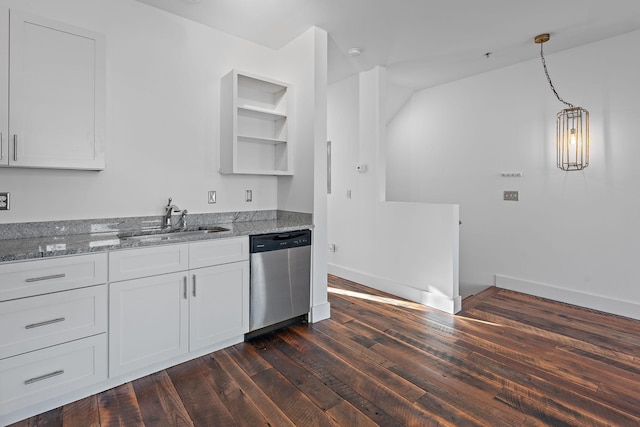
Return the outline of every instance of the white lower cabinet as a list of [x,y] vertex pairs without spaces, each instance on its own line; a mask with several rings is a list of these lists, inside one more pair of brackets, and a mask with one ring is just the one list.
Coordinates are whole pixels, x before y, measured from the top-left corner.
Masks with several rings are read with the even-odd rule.
[[[249,330],[249,280],[248,237],[235,238],[210,240],[188,244],[189,263],[173,263],[175,272],[167,273],[167,254],[175,254],[184,244],[125,250],[110,253],[110,277],[114,267],[119,271],[115,277],[122,277],[122,270],[119,266],[136,263],[129,260],[144,260],[144,275],[152,274],[156,265],[157,275],[110,283],[109,300],[109,375],[113,378],[126,374],[133,374],[175,362],[179,357],[188,358],[188,353],[213,347],[227,340],[240,337]],[[199,268],[186,269],[193,264]]]
[[187,291],[187,272],[182,272],[125,281],[110,284],[109,308],[109,371],[111,377],[134,371],[187,353],[188,349],[189,305]]
[[48,410],[139,377],[241,341],[249,328],[249,269],[248,236],[164,245],[91,254],[14,262],[0,263],[0,425],[4,425]]
[[209,346],[213,343],[219,342],[248,332],[249,326],[249,261],[245,261],[198,269],[191,271],[192,287],[190,302],[190,352]]
[[107,346],[107,253],[83,255],[0,263],[0,426],[15,421],[26,415],[45,411],[66,402],[77,399],[85,388],[97,387],[108,379]]
[[8,301],[0,302],[0,335],[0,359],[58,344],[106,332],[107,328],[107,284]]
[[30,405],[37,404],[41,402],[83,387],[91,386],[107,379],[107,339],[105,333],[98,335],[58,345],[0,360],[0,415]]

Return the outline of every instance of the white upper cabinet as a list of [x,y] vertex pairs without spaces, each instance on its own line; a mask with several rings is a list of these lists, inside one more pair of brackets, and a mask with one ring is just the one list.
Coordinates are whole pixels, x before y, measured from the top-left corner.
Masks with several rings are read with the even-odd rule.
[[8,56],[9,58],[8,29],[9,19],[8,10],[0,7],[0,166],[8,165],[8,86]]
[[[3,135],[3,165],[22,167],[101,170],[105,167],[105,40],[102,35],[65,24],[11,10],[9,18],[9,119],[7,135]],[[0,50],[6,60],[5,42]],[[3,120],[7,106],[2,104]],[[1,75],[6,86],[6,75]],[[2,97],[2,103],[8,98]],[[6,36],[2,34],[0,41]]]
[[221,90],[221,114],[220,173],[279,175],[293,175],[292,143],[289,132],[292,125],[290,103],[292,99],[292,90],[290,85],[234,70],[222,79]]

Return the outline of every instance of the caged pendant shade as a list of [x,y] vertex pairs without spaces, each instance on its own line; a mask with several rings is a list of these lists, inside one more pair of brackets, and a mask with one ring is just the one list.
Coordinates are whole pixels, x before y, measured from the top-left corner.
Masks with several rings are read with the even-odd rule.
[[589,165],[589,112],[583,108],[577,107],[564,109],[557,114],[557,164],[558,168],[568,171],[573,170],[581,170]]
[[558,100],[568,106],[568,107],[557,114],[557,121],[556,125],[557,129],[556,141],[557,149],[557,167],[566,171],[582,170],[589,165],[589,152],[590,148],[589,133],[589,112],[585,109],[580,107],[576,107],[572,104],[565,101],[559,96],[549,76],[543,51],[543,44],[550,39],[550,34],[541,34],[534,38],[535,43],[540,44],[541,49],[540,54],[546,77],[553,92]]

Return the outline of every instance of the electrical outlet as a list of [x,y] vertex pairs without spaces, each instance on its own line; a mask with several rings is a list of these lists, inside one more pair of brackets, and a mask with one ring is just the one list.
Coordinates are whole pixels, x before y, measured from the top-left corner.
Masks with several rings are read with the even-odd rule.
[[0,192],[0,210],[9,210],[10,208],[10,193],[6,192]]
[[245,193],[245,201],[248,202],[252,202],[252,190],[246,190]]
[[208,203],[211,204],[215,204],[216,202],[216,191],[209,191],[208,194]]
[[517,191],[504,191],[503,196],[503,200],[508,201],[518,201],[519,199],[519,192]]

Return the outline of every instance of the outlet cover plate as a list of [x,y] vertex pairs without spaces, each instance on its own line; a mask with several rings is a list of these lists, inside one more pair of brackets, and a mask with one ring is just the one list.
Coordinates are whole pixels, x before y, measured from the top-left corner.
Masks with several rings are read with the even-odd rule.
[[215,204],[216,202],[216,191],[209,191],[208,194],[208,203],[211,204]]
[[504,191],[503,196],[503,200],[508,201],[518,201],[519,199],[519,192],[517,191]]
[[0,192],[0,211],[3,210],[9,210],[10,208],[10,193],[6,192]]

